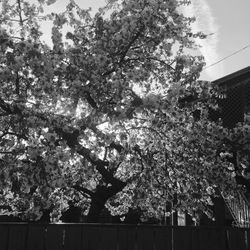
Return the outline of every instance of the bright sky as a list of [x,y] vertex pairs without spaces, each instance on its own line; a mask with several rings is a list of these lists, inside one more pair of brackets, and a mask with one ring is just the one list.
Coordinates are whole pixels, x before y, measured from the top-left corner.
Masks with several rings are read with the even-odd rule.
[[[214,80],[239,70],[248,66],[250,66],[250,33],[249,29],[250,25],[250,0],[193,0],[193,4],[200,7],[195,9],[194,14],[200,17],[199,21],[200,27],[202,27],[205,32],[211,33],[216,32],[215,34],[210,36],[207,43],[204,44],[204,50],[202,51],[206,58],[208,68],[203,73],[201,77],[210,80]],[[232,54],[247,46],[249,46],[236,54],[213,66],[208,66]]]
[[[250,65],[250,38],[250,33],[249,29],[250,25],[250,0],[192,0],[192,6],[187,7],[184,14],[191,16],[195,16],[197,19],[194,29],[202,31],[207,34],[212,34],[205,40],[200,43],[202,53],[205,57],[207,64],[207,68],[202,72],[201,79],[208,80],[214,80],[246,67]],[[75,0],[81,7],[85,8],[92,7],[93,11],[97,11],[98,8],[105,5],[105,0]],[[57,2],[50,7],[52,11],[62,11],[65,7],[67,0],[57,0]],[[248,47],[234,55],[212,66],[211,65],[247,46]]]

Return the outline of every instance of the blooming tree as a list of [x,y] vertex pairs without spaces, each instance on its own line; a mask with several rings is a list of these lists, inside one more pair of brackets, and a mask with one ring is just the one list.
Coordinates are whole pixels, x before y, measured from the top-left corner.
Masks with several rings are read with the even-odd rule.
[[[90,222],[97,222],[104,207],[108,208],[113,215],[125,215],[130,208],[140,208],[145,218],[152,216],[159,218],[165,214],[166,201],[173,201],[177,195],[178,200],[175,204],[175,208],[191,212],[197,210],[209,211],[211,199],[220,190],[228,194],[237,187],[231,164],[225,156],[228,152],[224,150],[221,136],[223,129],[220,123],[209,121],[207,109],[216,106],[210,99],[214,93],[211,84],[197,81],[204,62],[201,56],[195,56],[195,39],[202,39],[206,36],[201,33],[193,33],[189,24],[195,20],[183,16],[180,11],[181,2],[174,0],[142,0],[110,1],[92,17],[88,10],[83,10],[72,0],[67,5],[65,12],[43,15],[43,7],[55,1],[38,0],[37,4],[22,0],[1,0],[2,8],[0,15],[1,22],[0,33],[0,79],[1,83],[0,96],[0,205],[3,213],[15,214],[30,220],[39,220],[46,209],[50,211],[51,221],[59,220],[62,212],[67,210],[70,204],[80,207]],[[41,41],[41,32],[39,24],[43,21],[53,21],[51,46]],[[187,100],[191,97],[195,97],[193,103]]]

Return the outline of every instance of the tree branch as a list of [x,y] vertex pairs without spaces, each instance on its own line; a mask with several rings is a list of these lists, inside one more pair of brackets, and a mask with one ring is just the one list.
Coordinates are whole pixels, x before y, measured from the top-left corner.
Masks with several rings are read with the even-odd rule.
[[20,20],[18,21],[20,21],[20,25],[23,26],[23,20],[21,11],[22,11],[21,5],[21,1],[19,0],[17,0],[19,11],[18,10]]
[[7,103],[0,97],[0,108],[6,112],[6,113],[11,114],[17,114],[21,115],[22,114],[22,110],[18,107],[16,105],[12,105]]
[[[142,25],[142,26],[132,39],[127,45],[126,47],[125,45],[125,50],[123,51],[122,52],[118,63],[118,66],[121,66],[129,50],[133,44],[139,37],[144,29],[145,29],[144,25]],[[117,65],[114,65],[114,67],[106,72],[102,74],[104,75],[102,76],[106,76],[112,73],[116,70],[117,66]]]
[[119,61],[119,65],[121,65],[124,59],[127,54],[127,53],[133,44],[140,36],[142,32],[145,28],[145,27],[143,24],[140,29],[138,31],[134,37],[128,44],[122,54]]
[[82,187],[78,185],[74,185],[73,188],[78,191],[87,198],[92,198],[94,195],[94,193],[86,188]]
[[0,151],[0,154],[13,154],[14,156],[14,152],[12,151]]
[[84,90],[86,91],[84,91],[85,97],[87,101],[90,105],[92,108],[97,109],[98,107],[95,101],[91,96],[89,92],[89,91]]
[[124,149],[125,148],[121,145],[117,143],[116,143],[113,141],[110,145],[109,147],[112,149],[114,149],[118,152],[121,153]]
[[18,137],[16,138],[21,138],[27,140],[28,140],[28,137],[24,135],[12,132],[4,132],[0,137],[0,139],[4,137],[6,135],[12,135]]
[[12,110],[9,104],[7,104],[0,96],[0,108],[8,114],[12,114]]
[[[78,129],[74,129],[73,132],[65,132],[60,126],[59,128],[56,124],[53,126],[53,130],[64,140],[65,140],[67,144],[70,148],[75,149],[78,154],[82,156],[92,164],[95,166],[98,171],[103,177],[106,182],[118,187],[123,187],[127,184],[115,178],[112,173],[105,167],[109,166],[109,162],[100,159],[94,155],[93,154],[90,149],[87,148],[81,145],[78,141],[79,131]],[[13,112],[12,109],[14,108],[10,108],[10,105],[7,104],[0,99],[0,107],[5,108],[3,109],[11,113],[15,112],[16,113],[22,113],[22,111],[17,107],[15,107]],[[36,116],[45,121],[49,121],[51,124],[51,120],[50,122],[47,117],[42,114],[35,114]],[[117,149],[118,145],[116,145]]]
[[18,70],[16,73],[16,83],[15,81],[16,89],[16,93],[19,97],[20,93],[20,84]]

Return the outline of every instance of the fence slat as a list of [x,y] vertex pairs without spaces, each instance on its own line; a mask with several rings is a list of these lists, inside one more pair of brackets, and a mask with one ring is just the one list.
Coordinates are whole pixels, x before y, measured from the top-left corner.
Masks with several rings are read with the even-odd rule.
[[117,248],[117,243],[118,245],[117,238],[117,229],[114,225],[114,227],[108,226],[103,226],[101,229],[101,250],[116,250]]
[[138,244],[137,249],[140,250],[154,250],[154,228],[152,227],[139,227],[137,231],[137,242]]
[[64,248],[66,250],[82,250],[82,227],[81,227],[78,225],[68,225],[66,226],[65,227],[65,231]]
[[1,249],[3,250],[7,250],[8,242],[8,226],[6,225],[0,225],[0,239]]
[[228,244],[229,250],[246,250],[246,244],[245,235],[245,231],[240,229],[229,229],[228,231],[227,229],[228,239]]
[[[226,236],[225,231],[222,227],[222,229],[218,228],[204,228],[200,227],[202,228],[195,228],[196,232],[194,233],[193,232],[193,241],[192,239],[193,248],[199,250],[197,249],[208,250],[225,250],[226,248]],[[196,234],[196,236],[194,236],[194,234]]]
[[192,228],[192,250],[210,250],[210,234],[211,232],[205,228],[200,228],[198,231],[195,227],[193,230]]
[[172,248],[172,228],[170,227],[160,227],[155,229],[155,249],[158,250],[171,250]]
[[29,226],[25,225],[20,225],[16,224],[18,225],[13,225],[9,227],[9,237],[8,246],[8,250],[22,250],[26,248],[27,228]]
[[192,229],[192,250],[202,250],[200,249],[204,250],[207,248],[203,247],[204,243],[205,242],[202,242],[200,235],[200,230],[196,230],[194,229],[196,228]]
[[135,250],[137,246],[137,242],[136,239],[137,235],[137,231],[136,227],[124,226],[126,227],[119,227],[118,236],[118,242],[119,250]]
[[89,226],[84,226],[84,227],[82,230],[82,250],[101,250],[100,246],[101,246],[100,242],[101,244],[100,238],[101,240],[100,233],[100,227],[96,226],[92,226],[88,227]]
[[41,225],[30,225],[28,228],[28,233],[27,246],[27,250],[44,250],[45,240],[45,233],[46,227]]
[[174,246],[174,250],[184,250],[182,249],[188,250],[192,250],[192,229],[187,230],[186,228],[182,227],[176,227],[174,228],[173,229],[173,234]]
[[250,232],[248,229],[247,232],[247,250],[250,250]]
[[64,226],[62,225],[48,225],[45,239],[45,244],[46,250],[61,250],[63,249],[64,237]]
[[128,240],[127,231],[127,227],[125,228],[119,227],[118,234],[118,242],[119,250],[128,250]]
[[212,237],[215,243],[213,248],[210,249],[215,250],[226,250],[226,233],[224,228],[218,228],[214,230],[209,229],[214,233],[212,233],[213,237]]
[[135,250],[137,247],[137,227],[131,227],[131,229],[130,227],[128,231],[127,229],[127,243],[128,249],[126,250]]

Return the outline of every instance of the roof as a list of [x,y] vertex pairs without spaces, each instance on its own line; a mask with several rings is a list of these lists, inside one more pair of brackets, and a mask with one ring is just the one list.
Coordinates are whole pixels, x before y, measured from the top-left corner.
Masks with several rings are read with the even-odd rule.
[[236,85],[237,83],[237,85],[242,82],[250,79],[250,66],[249,66],[245,68],[230,74],[218,79],[212,82],[215,84],[221,86],[232,87]]

